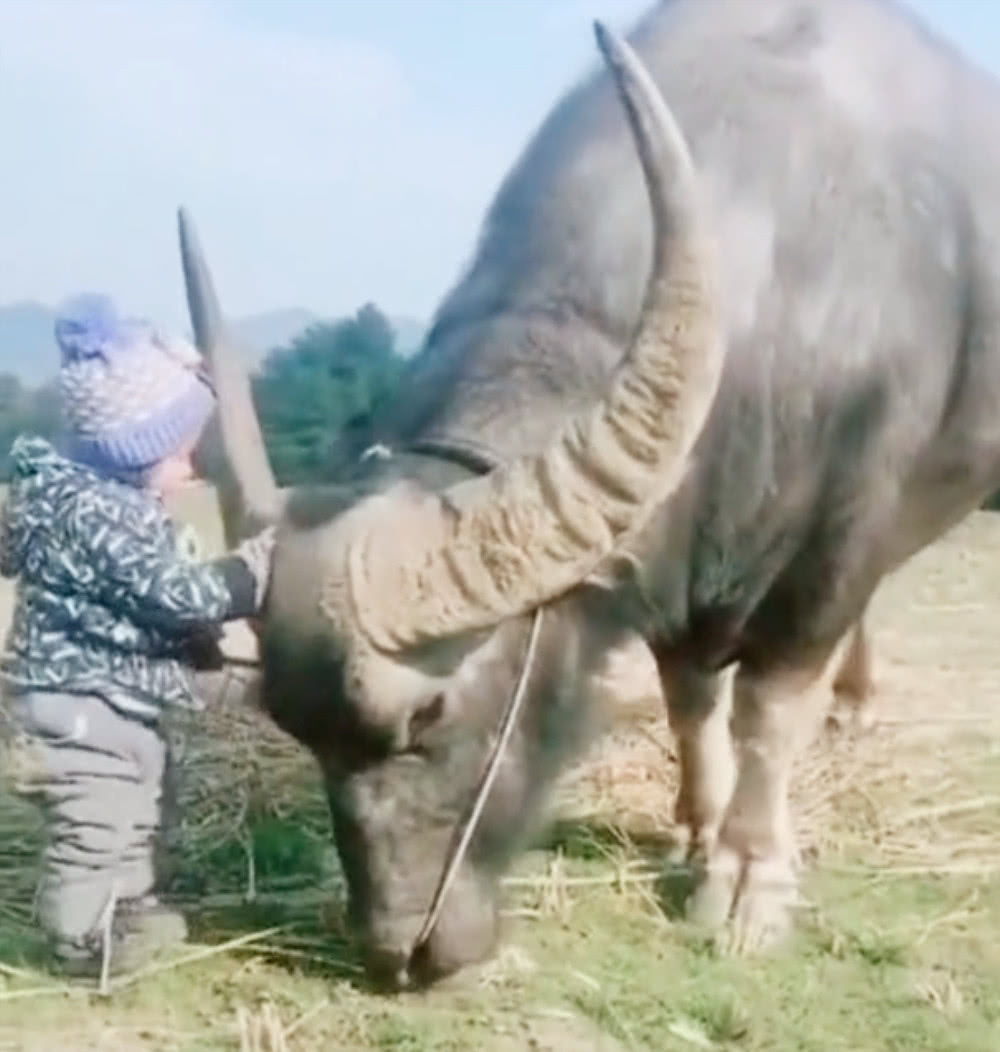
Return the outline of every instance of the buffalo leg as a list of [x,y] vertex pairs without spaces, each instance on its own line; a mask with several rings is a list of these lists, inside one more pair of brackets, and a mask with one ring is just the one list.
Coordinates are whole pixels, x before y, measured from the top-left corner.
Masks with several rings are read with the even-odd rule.
[[828,720],[829,727],[834,730],[848,727],[858,731],[870,730],[874,720],[872,701],[874,686],[870,640],[863,617],[855,625],[850,633],[844,653],[833,682],[835,701]]
[[675,806],[675,822],[689,831],[688,856],[690,860],[706,860],[711,853],[735,782],[735,762],[728,722],[728,706],[722,703],[722,678],[719,674],[703,672],[684,662],[657,655],[657,663],[666,700],[671,728],[677,743],[680,765],[680,785]]
[[739,666],[734,679],[732,728],[737,760],[737,780],[715,844],[702,869],[688,909],[692,920],[719,932],[721,945],[733,953],[753,953],[781,940],[790,927],[791,911],[798,901],[797,860],[789,807],[789,786],[793,763],[814,733],[830,699],[825,675],[832,647],[819,658],[777,668]]

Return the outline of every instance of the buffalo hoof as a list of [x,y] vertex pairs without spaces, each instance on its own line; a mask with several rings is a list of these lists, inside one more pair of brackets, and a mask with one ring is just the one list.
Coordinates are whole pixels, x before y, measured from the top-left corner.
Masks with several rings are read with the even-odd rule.
[[844,699],[838,698],[828,713],[826,720],[826,730],[831,737],[862,737],[872,731],[878,721],[871,701],[859,704],[853,699]]
[[773,949],[786,940],[793,927],[793,911],[801,904],[796,876],[790,864],[783,859],[745,859],[737,852],[720,844],[716,848],[710,860],[701,871],[687,908],[687,917],[693,924],[711,934],[718,951],[733,956],[751,956]]

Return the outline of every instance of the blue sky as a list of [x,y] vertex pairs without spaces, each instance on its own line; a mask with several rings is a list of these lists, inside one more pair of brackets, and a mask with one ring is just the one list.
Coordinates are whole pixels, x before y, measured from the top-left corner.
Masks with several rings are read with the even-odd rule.
[[[472,249],[480,219],[502,175],[558,94],[595,58],[590,21],[596,16],[625,29],[650,0],[0,0],[0,203],[0,303],[29,298],[51,303],[83,287],[111,290],[128,309],[176,325],[184,319],[173,211],[182,200],[193,209],[228,312],[241,315],[277,307],[304,306],[325,314],[343,314],[372,298],[390,312],[427,317]],[[1000,73],[1000,5],[993,0],[909,0],[930,22],[982,64]]]

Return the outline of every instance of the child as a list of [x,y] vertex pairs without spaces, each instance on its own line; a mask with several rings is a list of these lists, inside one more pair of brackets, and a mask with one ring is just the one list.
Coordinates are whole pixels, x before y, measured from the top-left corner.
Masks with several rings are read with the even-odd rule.
[[199,353],[182,339],[166,340],[144,323],[120,317],[108,298],[86,294],[70,302],[58,315],[54,331],[61,354],[61,396],[69,443],[65,457],[39,437],[19,436],[11,450],[12,479],[0,527],[0,573],[18,579],[16,606],[1,665],[7,709],[17,731],[14,753],[21,792],[38,800],[47,816],[48,834],[38,908],[58,964],[72,975],[97,974],[108,951],[112,972],[132,969],[187,935],[183,916],[164,907],[154,895],[153,846],[160,825],[161,789],[166,747],[158,725],[164,705],[199,707],[188,670],[193,652],[218,639],[221,622],[258,614],[269,576],[272,535],[268,530],[213,562],[196,563],[182,555],[177,531],[160,499],[193,478],[192,451],[214,407],[213,393],[199,367]]

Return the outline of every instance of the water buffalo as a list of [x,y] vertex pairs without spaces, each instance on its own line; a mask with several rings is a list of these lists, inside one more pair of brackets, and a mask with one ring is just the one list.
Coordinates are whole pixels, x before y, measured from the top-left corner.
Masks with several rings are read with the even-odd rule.
[[[351,906],[372,972],[394,985],[431,981],[487,954],[495,939],[497,878],[518,848],[546,788],[587,734],[591,675],[625,631],[640,631],[657,657],[683,770],[677,817],[688,824],[697,882],[688,908],[736,952],[764,948],[785,932],[798,887],[788,796],[791,764],[826,701],[831,662],[883,576],[973,509],[1000,482],[1000,158],[998,86],[888,0],[664,0],[628,36],[653,85],[631,63],[629,50],[604,40],[614,74],[596,70],[555,107],[498,190],[471,264],[441,305],[381,439],[392,455],[367,458],[351,485],[279,495],[271,476],[241,365],[227,345],[207,273],[187,228],[182,238],[192,318],[219,385],[230,530],[281,520],[269,609],[262,625],[263,699],[276,721],[313,751],[323,771]],[[523,709],[452,887],[426,940],[416,938],[519,676],[538,608],[545,611]],[[718,703],[721,671],[734,665],[731,720]],[[630,102],[630,122],[622,120],[615,84]],[[724,358],[716,387],[717,340]]]

